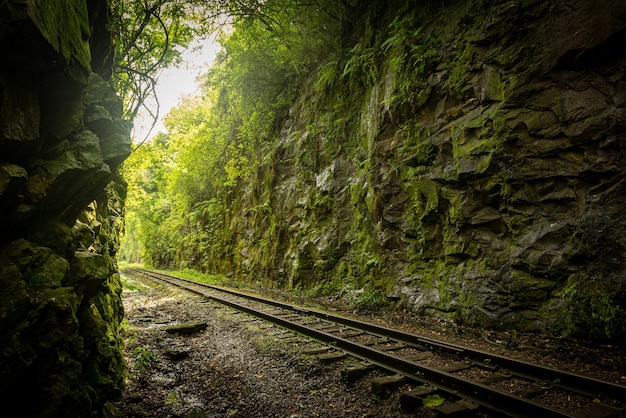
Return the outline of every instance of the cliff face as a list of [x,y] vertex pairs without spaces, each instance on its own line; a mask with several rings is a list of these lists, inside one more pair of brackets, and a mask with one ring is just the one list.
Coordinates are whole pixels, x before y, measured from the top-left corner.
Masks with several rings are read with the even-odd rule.
[[7,403],[26,398],[35,401],[20,403],[20,416],[89,416],[102,410],[106,402],[120,392],[125,372],[118,329],[123,314],[120,298],[121,287],[115,257],[118,246],[125,186],[116,173],[117,167],[130,151],[130,125],[121,119],[121,104],[106,79],[110,74],[111,43],[106,29],[107,1],[64,0],[60,1],[7,1],[0,3],[0,149],[0,340],[0,392]]
[[456,1],[416,7],[373,3],[360,23],[358,40],[345,62],[327,64],[292,110],[277,145],[230,207],[227,217],[227,248],[210,266],[251,278],[268,275],[274,283],[288,287],[328,286],[334,290],[380,288],[411,308],[478,325],[545,330],[601,337],[624,334],[626,294],[624,152],[626,133],[626,5],[621,1],[532,0],[507,2]]

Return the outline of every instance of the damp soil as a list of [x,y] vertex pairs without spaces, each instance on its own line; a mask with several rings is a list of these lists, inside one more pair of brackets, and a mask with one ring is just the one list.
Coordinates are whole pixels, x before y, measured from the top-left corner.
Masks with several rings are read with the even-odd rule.
[[[253,319],[183,291],[149,282],[134,282],[133,290],[124,289],[123,299],[126,316],[123,332],[125,340],[125,355],[129,368],[126,387],[118,406],[125,417],[287,417],[436,417],[435,409],[424,407],[409,412],[400,407],[400,394],[412,387],[408,385],[380,396],[371,393],[372,380],[383,375],[378,370],[353,382],[345,382],[340,372],[357,361],[349,358],[324,364],[313,355],[306,353],[316,346],[303,338]],[[512,334],[466,328],[400,311],[355,312],[339,303],[319,300],[315,302],[345,315],[363,317],[380,323],[394,325],[425,336],[591,376],[626,384],[625,360],[620,347],[590,347],[563,340],[531,334]],[[168,327],[197,321],[207,324],[205,328],[191,335],[166,332]],[[288,299],[289,295],[273,291],[271,297]],[[489,417],[488,413],[475,413],[475,417]]]

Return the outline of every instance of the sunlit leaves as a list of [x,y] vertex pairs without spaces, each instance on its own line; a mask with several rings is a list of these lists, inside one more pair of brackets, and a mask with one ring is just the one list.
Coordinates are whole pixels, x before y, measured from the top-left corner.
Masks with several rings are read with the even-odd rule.
[[[142,245],[132,245],[133,251],[140,251],[145,262],[163,267],[174,264],[209,269],[228,247],[231,237],[229,213],[234,196],[247,181],[251,181],[257,169],[278,139],[281,127],[302,86],[316,68],[332,59],[338,62],[340,31],[346,2],[286,0],[225,0],[210,3],[214,10],[228,11],[230,18],[230,29],[219,37],[223,50],[206,76],[198,94],[187,98],[168,114],[165,121],[169,134],[152,143],[144,145],[146,151],[141,160],[130,164],[131,189],[137,191],[138,200],[131,205],[135,239],[141,240]],[[164,45],[184,45],[194,32],[176,12],[175,4],[182,6],[183,2],[159,0],[164,26],[175,21],[163,20],[165,15],[179,18],[176,39],[169,30],[167,39],[156,33],[161,22],[151,22],[142,29],[149,39],[133,41],[132,34],[125,40],[134,44],[128,55],[140,60],[149,51],[153,51],[150,60],[141,63],[146,72],[154,62],[174,62],[177,58],[176,51],[169,52],[162,59],[158,54]],[[127,22],[130,28],[141,24],[142,15],[156,0],[144,0],[134,12],[135,19]],[[140,86],[143,81],[135,81],[132,70],[119,79]],[[127,103],[132,107],[142,102],[136,98]]]
[[166,135],[160,135],[153,142],[145,144],[134,152],[123,164],[122,173],[128,184],[128,192],[126,204],[126,232],[120,256],[124,259],[135,262],[143,260],[153,260],[165,245],[160,236],[163,221],[170,217],[171,207],[162,197],[161,191],[165,189],[168,179],[168,174],[172,166],[172,159],[168,149],[168,139]]

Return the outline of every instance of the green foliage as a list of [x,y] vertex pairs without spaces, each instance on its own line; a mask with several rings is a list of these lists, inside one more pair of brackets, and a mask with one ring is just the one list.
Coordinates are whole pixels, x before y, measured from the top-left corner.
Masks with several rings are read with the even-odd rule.
[[[199,27],[194,24],[201,18],[199,14],[201,9],[205,16],[207,7],[199,8],[184,0],[111,0],[109,3],[111,12],[110,29],[115,40],[114,76],[113,81],[114,86],[124,101],[125,116],[132,120],[143,105],[146,98],[153,94],[158,70],[164,67],[178,63],[180,59],[180,51],[177,47],[185,47],[198,32]],[[145,109],[156,118],[159,112],[146,107]]]
[[416,8],[412,8],[411,12],[399,14],[389,26],[389,37],[382,43],[381,48],[385,56],[390,57],[388,62],[389,68],[395,76],[396,89],[394,93],[388,100],[388,107],[396,107],[402,105],[410,105],[413,110],[424,105],[430,96],[431,88],[426,82],[427,69],[437,58],[438,54],[430,37],[422,36],[422,30],[420,26]]
[[[354,309],[372,309],[385,303],[385,295],[393,281],[375,243],[375,232],[367,220],[377,211],[376,192],[371,188],[354,188],[349,250],[342,257],[330,254],[304,254],[299,272],[275,264],[295,243],[292,228],[276,215],[275,208],[283,203],[273,200],[273,164],[280,160],[273,154],[280,130],[304,87],[315,95],[308,106],[313,122],[298,134],[303,137],[303,152],[297,157],[308,167],[318,166],[306,141],[357,136],[357,141],[324,140],[324,152],[330,159],[341,150],[360,160],[359,173],[367,179],[377,167],[375,159],[360,157],[363,141],[359,122],[363,100],[375,87],[384,92],[367,107],[372,117],[378,117],[379,107],[402,107],[407,115],[426,102],[431,92],[425,84],[425,75],[436,55],[433,41],[422,33],[416,8],[411,7],[387,26],[368,21],[353,46],[341,47],[342,31],[349,22],[349,3],[320,0],[307,4],[294,0],[268,0],[233,19],[231,30],[218,39],[224,48],[213,66],[204,77],[201,92],[185,100],[166,117],[169,135],[162,135],[127,167],[131,194],[138,193],[129,207],[127,236],[121,253],[123,258],[162,268],[193,269],[200,272],[232,272],[236,275],[262,275],[275,269],[286,269],[285,282],[297,287],[313,285],[312,295],[342,295]],[[396,126],[404,140],[403,156],[428,166],[433,148],[427,140],[428,132],[408,120]],[[437,202],[427,184],[417,183],[410,194],[423,217]],[[315,195],[307,205],[311,222],[325,222],[317,214],[336,210],[331,198]],[[303,172],[298,184],[305,188],[311,179]]]
[[[420,23],[420,8],[410,6],[399,12],[397,17],[383,30],[375,33],[371,22],[367,22],[361,39],[347,54],[341,77],[347,80],[350,89],[354,91],[359,89],[371,87],[386,77],[392,81],[392,88],[388,91],[383,103],[389,109],[407,105],[411,112],[424,105],[430,96],[431,87],[427,82],[429,70],[439,57],[434,38],[423,35]],[[331,61],[320,69],[315,86],[318,93],[333,84],[336,70],[335,63]]]
[[594,276],[585,278],[573,275],[569,279],[561,294],[562,300],[566,302],[566,309],[561,314],[560,318],[566,331],[570,332],[579,328],[591,330],[595,338],[612,338],[616,335],[621,335],[626,329],[626,313],[621,305],[614,300],[614,294],[599,278]]
[[183,406],[183,400],[181,396],[180,395],[179,391],[175,390],[172,390],[174,391],[170,392],[166,399],[166,405],[167,405],[172,408],[179,408]]
[[[382,107],[403,117],[393,123],[403,141],[400,157],[413,161],[403,180],[416,213],[411,226],[418,230],[421,218],[437,208],[439,192],[425,179],[420,182],[421,167],[428,166],[433,153],[428,131],[413,122],[415,111],[427,101],[431,92],[425,78],[437,56],[434,40],[422,32],[418,8],[410,7],[387,25],[367,20],[359,32],[357,41],[342,48],[342,34],[349,22],[350,2],[315,1],[310,4],[294,0],[266,0],[233,18],[231,30],[218,39],[224,49],[206,75],[198,95],[188,98],[168,114],[165,122],[170,134],[161,136],[127,167],[131,192],[139,195],[129,207],[129,229],[122,253],[125,258],[161,268],[193,269],[200,272],[232,272],[237,276],[285,271],[283,284],[298,287],[313,285],[312,295],[341,295],[355,309],[369,309],[385,304],[384,294],[394,282],[377,245],[375,227],[369,223],[378,210],[378,194],[371,186],[378,162],[370,155],[361,155],[364,143],[370,143],[360,121],[378,117]],[[287,252],[299,253],[297,241],[307,230],[296,231],[275,213],[282,202],[274,201],[274,169],[281,161],[275,150],[281,129],[293,106],[299,106],[298,96],[311,101],[303,105],[303,112],[310,112],[310,123],[294,134],[302,137],[302,152],[295,157],[303,166],[315,169],[321,164],[311,153],[321,151],[330,160],[342,151],[359,163],[357,171],[367,182],[352,189],[351,214],[355,221],[345,227],[350,240],[347,252],[337,257],[331,249],[319,255],[313,250],[296,255],[302,261],[296,271],[276,262]],[[304,209],[310,222],[322,226],[336,206],[330,195],[314,193],[307,202]],[[313,179],[308,169],[296,178],[298,187],[307,187]],[[367,131],[376,134],[377,122]],[[337,139],[357,137],[345,142]],[[316,141],[323,150],[315,150]]]
[[332,280],[328,281],[323,281],[319,282],[313,287],[308,291],[309,295],[313,297],[323,296],[340,295],[343,289],[343,282],[336,280]]
[[366,86],[371,86],[378,80],[379,72],[377,62],[377,48],[373,47],[366,47],[361,44],[363,43],[359,43],[353,47],[349,54],[350,56],[345,65],[343,70],[342,77],[346,78],[350,77],[353,79],[359,80]]
[[136,347],[131,354],[135,361],[134,368],[137,371],[141,373],[149,369],[156,360],[156,358],[152,352],[148,349],[144,347]]
[[[120,258],[162,268],[194,268],[200,271],[223,271],[233,265],[241,265],[240,254],[233,254],[234,230],[241,219],[234,217],[233,198],[244,182],[254,181],[260,166],[270,151],[302,83],[321,61],[335,54],[333,48],[338,46],[341,13],[345,6],[322,0],[307,4],[294,0],[270,0],[262,2],[223,2],[231,17],[231,31],[223,32],[219,39],[223,49],[215,63],[205,76],[202,88],[196,96],[187,98],[167,115],[165,122],[169,132],[142,146],[125,162],[124,175],[129,183],[129,200],[127,210],[127,230]],[[254,220],[265,223],[268,212],[254,212]],[[265,229],[273,233],[277,231],[276,226]],[[340,12],[335,15],[320,11]]]
[[442,397],[437,394],[433,395],[426,396],[423,400],[423,405],[428,408],[434,408],[439,406],[443,404],[444,400]]
[[378,309],[386,304],[386,298],[382,291],[368,287],[354,291],[348,292],[346,299],[349,306],[355,309],[362,310],[373,310]]
[[[319,25],[328,23],[330,10],[335,11],[334,18],[340,18],[345,5],[333,5],[329,0],[319,0],[303,6],[298,0],[226,0],[214,2],[202,2],[186,0],[110,0],[109,28],[115,40],[113,84],[123,100],[125,117],[132,120],[141,109],[156,120],[159,114],[158,99],[155,107],[146,106],[146,99],[155,95],[155,86],[161,69],[180,64],[181,52],[194,38],[222,32],[229,23],[238,28],[231,32],[235,37],[244,32],[250,39],[259,38],[264,40],[275,39],[274,45],[262,45],[277,48],[268,52],[281,66],[294,66],[292,70],[298,71],[304,57],[315,57],[319,49],[336,41],[329,37],[333,32],[319,32]],[[261,67],[247,74],[260,74]],[[257,53],[263,49],[249,48]],[[249,59],[251,65],[259,63]],[[308,9],[306,13],[301,13],[303,9]],[[318,13],[324,9],[327,13]],[[263,65],[269,60],[262,60]]]
[[171,245],[175,240],[176,230],[170,226],[174,219],[170,216],[176,209],[163,193],[166,188],[167,180],[172,162],[172,158],[168,151],[168,137],[162,134],[151,143],[147,143],[136,151],[125,161],[122,172],[128,183],[129,191],[127,201],[126,234],[123,239],[120,254],[121,259],[131,262],[144,262],[150,265],[173,265],[175,254]]
[[333,86],[335,82],[338,77],[338,61],[333,60],[319,67],[317,71],[317,77],[314,84],[314,90],[318,93],[324,93]]

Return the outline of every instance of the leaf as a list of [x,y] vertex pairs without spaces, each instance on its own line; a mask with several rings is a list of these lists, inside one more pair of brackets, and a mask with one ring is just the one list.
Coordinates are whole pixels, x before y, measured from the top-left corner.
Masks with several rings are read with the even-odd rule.
[[443,404],[444,400],[443,398],[436,394],[434,395],[428,396],[423,399],[423,404],[425,407],[432,408],[437,407]]

